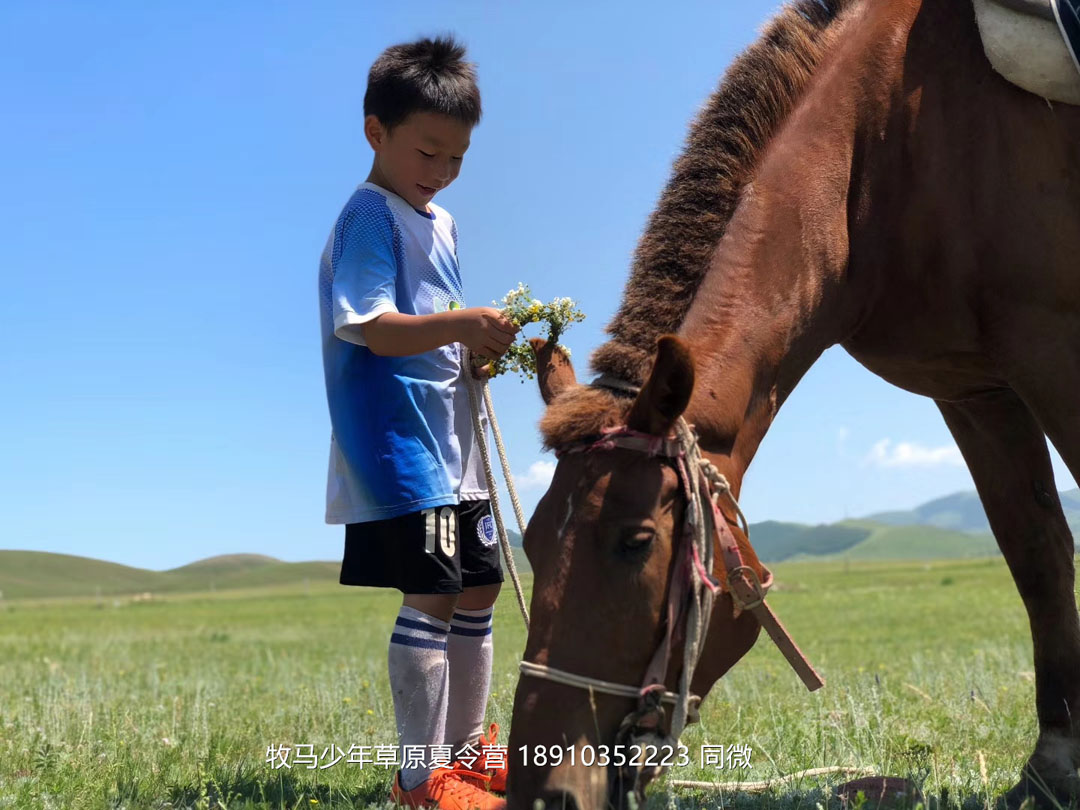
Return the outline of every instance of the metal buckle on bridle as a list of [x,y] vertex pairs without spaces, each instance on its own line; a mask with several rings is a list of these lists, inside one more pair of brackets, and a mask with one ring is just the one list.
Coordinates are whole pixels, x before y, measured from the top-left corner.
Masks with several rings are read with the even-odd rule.
[[665,690],[662,684],[655,684],[651,687],[643,690],[639,699],[638,707],[623,718],[616,736],[633,737],[639,734],[651,733],[660,727],[666,718],[666,712],[663,706],[662,699]]
[[[766,590],[763,586],[757,573],[752,567],[745,565],[734,566],[728,573],[727,581],[730,592],[734,601],[741,610],[752,610],[764,602],[766,595]],[[742,574],[746,571],[753,583],[748,583],[746,577],[741,582],[752,586],[757,597],[754,601],[744,601],[742,595],[737,592],[735,580],[736,575]]]
[[[626,752],[626,761],[616,769],[619,791],[632,790],[638,800],[643,800],[645,785],[660,775],[662,769],[658,763],[662,758],[662,748],[668,744],[674,749],[678,743],[670,734],[662,732],[668,715],[661,702],[665,691],[663,684],[655,684],[642,690],[637,708],[624,717],[615,736],[615,750]],[[656,746],[656,756],[653,764],[648,764],[650,757],[646,746]],[[695,706],[700,703],[700,698],[695,695],[696,701]]]

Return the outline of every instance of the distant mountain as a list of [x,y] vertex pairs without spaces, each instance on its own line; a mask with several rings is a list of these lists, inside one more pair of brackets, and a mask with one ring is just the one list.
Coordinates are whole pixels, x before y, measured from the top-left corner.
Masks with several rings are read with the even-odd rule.
[[871,529],[870,534],[863,540],[841,553],[832,555],[833,558],[843,558],[857,560],[900,560],[955,559],[1001,556],[995,538],[989,533],[965,533],[929,526],[890,526],[876,525],[868,521],[853,522]]
[[102,595],[159,590],[168,580],[163,572],[157,572],[79,556],[46,552],[6,550],[0,552],[0,592],[4,598],[40,597],[94,595],[99,587]]
[[[813,526],[789,522],[767,521],[750,525],[751,542],[762,561],[849,559],[862,560],[957,558],[992,556],[1000,554],[977,496],[975,492],[961,492],[933,500],[911,510],[875,513],[862,519]],[[0,550],[0,598],[27,598],[188,592],[293,584],[309,581],[337,582],[341,561],[284,562],[261,554],[230,554],[214,556],[164,571],[153,571],[79,556],[46,552]],[[1072,532],[1080,534],[1080,488],[1059,493]],[[530,571],[519,533],[507,528],[518,571]]]
[[281,562],[275,558],[265,555],[246,553],[219,555],[199,560],[177,568],[168,570],[173,573],[192,571],[206,572],[211,571],[242,570],[260,566],[264,564]]
[[[991,532],[983,507],[975,491],[957,493],[936,499],[908,511],[898,511],[884,512],[868,515],[865,520],[892,525],[923,525],[965,532]],[[1070,528],[1074,532],[1080,532],[1080,488],[1058,493]]]
[[867,520],[859,520],[805,527],[799,524],[768,522],[750,525],[750,538],[755,551],[763,561],[846,559],[858,560],[915,559],[956,559],[997,555],[999,551],[992,535],[988,533],[976,534],[943,529],[933,526],[892,526]]
[[869,537],[871,529],[842,523],[811,526],[801,524],[772,521],[765,522],[750,525],[750,536],[755,552],[764,561],[781,561],[801,554],[814,556],[837,553],[854,546]]
[[[994,556],[1000,553],[977,493],[971,491],[957,493],[932,500],[911,510],[875,513],[862,519],[812,526],[796,523],[769,521],[750,525],[751,542],[762,561],[773,562],[791,559],[916,559]],[[1067,521],[1074,534],[1080,534],[1080,488],[1059,493]]]
[[80,556],[36,551],[0,550],[0,596],[6,599],[75,596],[106,596],[150,592],[154,594],[203,591],[300,583],[306,580],[336,580],[340,571],[340,562],[287,562],[256,554],[220,555],[165,571],[147,570]]
[[[108,597],[149,592],[156,595],[170,593],[224,590],[286,585],[299,585],[305,582],[338,582],[341,561],[286,562],[261,554],[233,554],[210,557],[164,571],[147,570],[80,556],[36,551],[0,550],[0,599],[94,596]],[[508,530],[516,567],[520,573],[530,571],[518,534]]]

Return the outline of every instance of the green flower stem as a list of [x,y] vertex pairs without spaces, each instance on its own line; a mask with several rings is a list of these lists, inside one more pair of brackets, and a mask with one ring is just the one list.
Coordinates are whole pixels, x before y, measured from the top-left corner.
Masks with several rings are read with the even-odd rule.
[[[546,304],[532,297],[528,285],[520,283],[504,297],[501,311],[507,319],[520,328],[532,323],[547,323],[547,340],[557,345],[560,336],[570,324],[584,320],[585,315],[570,298],[558,298]],[[536,373],[535,356],[530,345],[525,341],[523,333],[519,333],[519,338],[511,345],[503,356],[492,362],[492,378],[511,370],[523,375],[522,381],[534,378]],[[568,354],[569,350],[562,345],[558,346]]]

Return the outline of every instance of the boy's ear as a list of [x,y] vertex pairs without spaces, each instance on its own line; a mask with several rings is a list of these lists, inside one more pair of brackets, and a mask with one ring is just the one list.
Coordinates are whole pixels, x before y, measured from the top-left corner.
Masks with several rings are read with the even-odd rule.
[[364,133],[367,140],[372,149],[376,151],[380,150],[386,138],[386,130],[382,123],[377,116],[372,114],[365,117],[364,122]]

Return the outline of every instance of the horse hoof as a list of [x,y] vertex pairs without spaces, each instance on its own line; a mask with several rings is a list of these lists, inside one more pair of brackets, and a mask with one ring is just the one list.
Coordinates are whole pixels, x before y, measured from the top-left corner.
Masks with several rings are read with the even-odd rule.
[[1063,808],[1076,807],[1080,804],[1080,779],[1073,778],[1062,784],[1056,782],[1048,783],[1036,774],[1032,775],[1025,769],[1021,779],[1001,797],[997,804],[997,810],[1059,810]]

